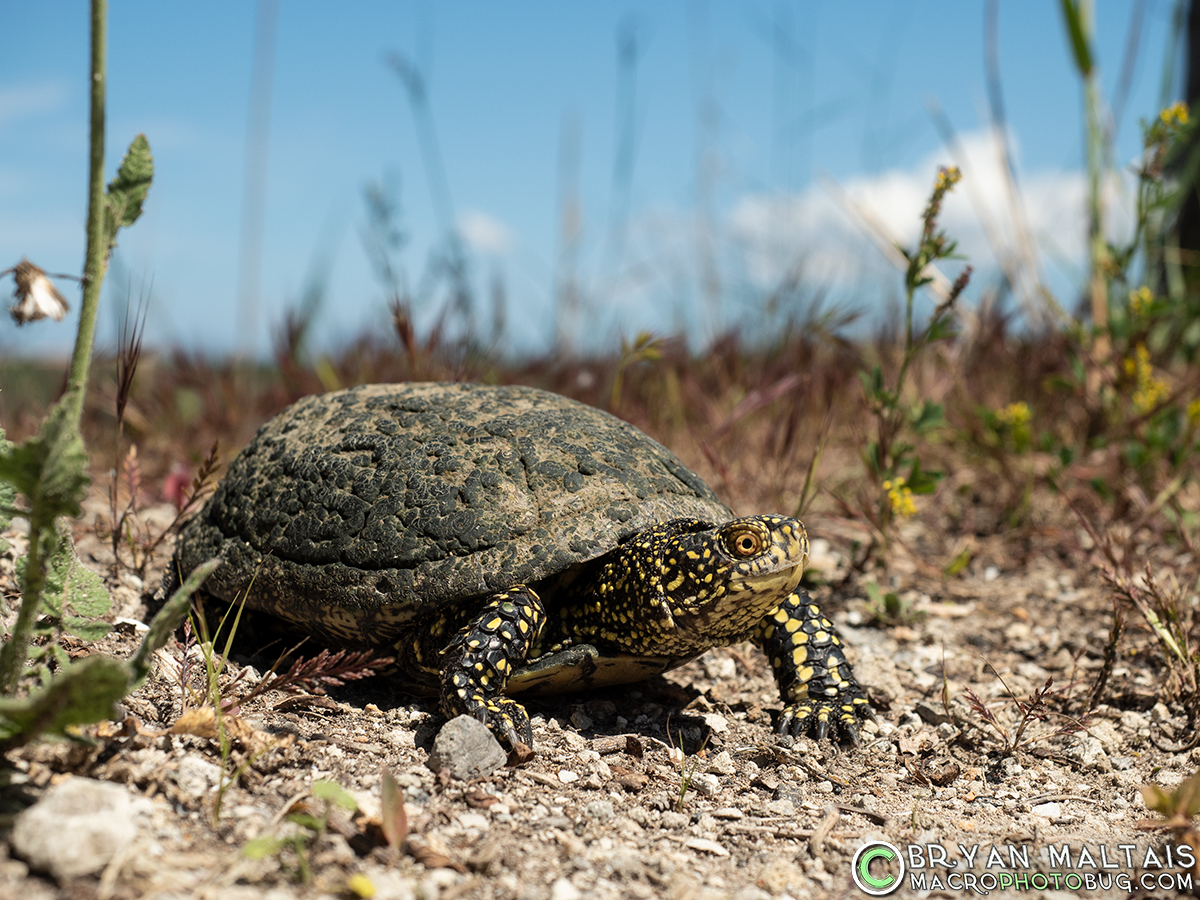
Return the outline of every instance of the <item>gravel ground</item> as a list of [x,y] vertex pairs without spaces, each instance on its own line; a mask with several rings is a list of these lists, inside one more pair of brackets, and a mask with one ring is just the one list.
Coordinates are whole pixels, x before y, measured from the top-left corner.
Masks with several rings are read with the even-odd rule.
[[[852,882],[851,859],[862,844],[881,839],[899,847],[911,865],[897,896],[956,896],[963,891],[929,880],[946,869],[916,869],[910,844],[953,854],[979,846],[971,875],[1075,872],[1098,886],[997,893],[1001,896],[1127,896],[1136,892],[1148,848],[1163,858],[1170,835],[1137,827],[1150,816],[1141,799],[1141,785],[1175,786],[1200,765],[1181,710],[1163,705],[1161,662],[1146,633],[1133,619],[1105,699],[1083,733],[1063,734],[1061,719],[1033,723],[1014,752],[965,698],[968,689],[982,699],[1011,736],[1021,700],[1051,679],[1078,711],[1101,665],[1110,625],[1111,598],[1085,557],[1036,556],[1017,568],[983,546],[968,569],[954,578],[927,577],[916,564],[895,566],[896,589],[916,614],[902,625],[872,626],[864,589],[816,586],[812,593],[841,629],[852,664],[879,712],[857,748],[773,736],[772,719],[781,705],[764,658],[749,644],[711,652],[660,679],[627,687],[531,702],[536,754],[530,761],[464,781],[427,765],[441,721],[432,702],[406,696],[384,677],[351,683],[324,697],[269,694],[243,707],[229,759],[196,719],[180,721],[179,654],[163,653],[149,684],[125,700],[119,719],[85,730],[92,744],[41,743],[9,754],[0,810],[6,827],[0,847],[0,898],[268,897],[489,898],[825,898],[866,895]],[[151,569],[145,585],[127,574],[113,584],[115,628],[98,649],[127,656],[136,647],[159,571]],[[382,770],[387,767],[404,794],[409,835],[399,852],[380,837]],[[817,566],[829,584],[841,578],[849,546],[833,523],[810,522]],[[312,794],[320,779],[339,783],[358,804],[353,814]],[[40,809],[49,816],[25,828],[52,840],[41,853],[18,835],[22,820]],[[8,535],[13,546],[0,561],[0,588],[13,597],[12,555],[21,549],[21,535]],[[109,561],[99,540],[81,535],[81,557],[102,572]],[[320,835],[286,818],[298,812],[329,820]],[[1135,881],[1130,891],[1095,880],[1123,873]],[[275,852],[248,854],[263,836],[276,836]],[[1175,896],[1152,881],[1144,896]],[[908,879],[917,871],[927,876],[925,892]],[[1069,867],[1045,854],[1071,852]]]

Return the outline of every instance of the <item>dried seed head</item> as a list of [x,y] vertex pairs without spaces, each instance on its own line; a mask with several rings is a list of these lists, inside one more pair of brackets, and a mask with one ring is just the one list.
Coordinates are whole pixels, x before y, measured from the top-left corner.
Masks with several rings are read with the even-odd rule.
[[9,309],[15,321],[21,325],[47,317],[61,322],[69,308],[67,302],[59,292],[44,271],[25,258],[11,270],[17,287],[13,295],[18,302]]

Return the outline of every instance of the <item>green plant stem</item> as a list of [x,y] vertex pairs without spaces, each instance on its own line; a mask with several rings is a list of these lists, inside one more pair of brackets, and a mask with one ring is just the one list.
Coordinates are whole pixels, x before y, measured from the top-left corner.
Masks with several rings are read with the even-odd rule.
[[0,649],[0,695],[11,696],[16,688],[26,661],[25,656],[40,605],[37,599],[41,597],[46,580],[46,562],[42,549],[42,536],[48,530],[53,534],[53,522],[42,521],[44,516],[31,515],[29,545],[26,557],[24,582],[22,594],[23,600],[19,608],[17,620],[8,639]]
[[[1089,213],[1090,295],[1092,318],[1095,336],[1094,351],[1096,363],[1105,365],[1110,354],[1108,285],[1110,264],[1110,252],[1105,236],[1105,214],[1103,192],[1103,176],[1107,167],[1109,138],[1102,119],[1102,108],[1098,75],[1095,65],[1082,68],[1087,136],[1087,159],[1089,186],[1088,209]],[[1094,27],[1091,0],[1084,0],[1078,6],[1078,13],[1081,36],[1088,48],[1090,58]],[[1097,377],[1089,387],[1094,392],[1099,386]]]
[[80,320],[68,376],[68,391],[73,405],[72,418],[77,424],[81,417],[93,346],[95,326],[109,247],[104,218],[105,206],[104,172],[105,142],[107,0],[91,0],[91,71],[89,184],[86,255]]
[[[91,85],[89,191],[86,258],[81,316],[69,372],[65,403],[69,404],[67,426],[78,432],[93,345],[94,332],[108,246],[105,228],[104,157],[107,0],[91,0]],[[46,561],[41,546],[45,534],[53,534],[54,521],[39,509],[37,498],[31,498],[29,551],[27,556],[22,600],[16,624],[0,652],[0,691],[7,695],[13,692],[20,677],[46,579]]]

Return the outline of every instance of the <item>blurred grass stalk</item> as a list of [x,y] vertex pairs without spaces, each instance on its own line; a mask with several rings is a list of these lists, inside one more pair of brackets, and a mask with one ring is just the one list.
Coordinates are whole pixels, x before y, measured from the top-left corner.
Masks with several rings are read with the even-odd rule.
[[1108,333],[1109,315],[1108,282],[1111,265],[1109,249],[1105,234],[1105,208],[1103,194],[1103,180],[1109,165],[1111,150],[1108,131],[1103,122],[1103,104],[1093,49],[1094,21],[1092,0],[1060,0],[1071,43],[1075,65],[1083,81],[1085,110],[1088,180],[1088,222],[1090,297],[1093,331],[1093,358],[1098,367],[1089,374],[1088,393],[1094,396],[1100,385],[1100,368],[1106,364],[1111,353],[1111,343]]

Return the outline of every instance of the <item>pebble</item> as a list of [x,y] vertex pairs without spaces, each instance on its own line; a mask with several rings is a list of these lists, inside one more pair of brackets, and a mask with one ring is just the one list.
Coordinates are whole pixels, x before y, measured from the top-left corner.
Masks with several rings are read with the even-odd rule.
[[73,777],[49,789],[40,801],[18,814],[10,838],[13,850],[34,869],[62,879],[84,876],[100,871],[119,853],[132,843],[138,832],[137,813],[149,806],[146,800],[133,797],[124,787],[80,777]]
[[467,813],[458,814],[458,822],[459,826],[465,829],[476,829],[482,831],[486,831],[490,825],[489,819],[484,815],[477,813]]
[[1136,733],[1143,729],[1148,728],[1148,720],[1146,716],[1136,711],[1129,710],[1121,712],[1120,719],[1121,728],[1126,731]]
[[565,877],[560,877],[553,883],[550,893],[550,900],[581,900],[582,896],[581,892]]
[[706,773],[701,773],[692,776],[688,783],[689,789],[704,797],[712,797],[717,795],[721,789],[721,782],[715,775]]
[[593,800],[586,804],[585,809],[585,816],[590,820],[599,823],[604,823],[614,818],[615,814],[615,809],[612,802],[605,800]]
[[643,874],[645,866],[639,855],[631,851],[623,849],[619,849],[605,860],[605,866],[615,875],[627,881],[638,878]]
[[1112,764],[1104,750],[1101,741],[1085,733],[1075,735],[1075,741],[1065,749],[1064,755],[1077,760],[1085,766],[1094,766],[1103,772],[1112,770]]
[[726,750],[722,750],[708,761],[707,772],[719,775],[733,775],[736,771],[736,766],[730,753]]
[[591,729],[594,724],[592,718],[580,709],[574,709],[570,716],[570,720],[573,727],[581,731],[587,731]]
[[663,813],[660,821],[661,825],[664,830],[676,830],[684,828],[688,824],[690,820],[689,816],[677,812],[669,811]]
[[567,769],[561,769],[557,774],[559,781],[565,784],[573,783],[578,780],[580,776],[577,773]]
[[446,723],[438,733],[427,761],[427,766],[436,773],[446,768],[452,777],[459,780],[468,780],[487,776],[501,768],[507,760],[507,755],[486,725],[469,716],[461,715]]
[[696,837],[688,838],[683,845],[692,849],[709,853],[719,856],[729,856],[729,851],[716,841],[708,839]]
[[1057,802],[1047,802],[1032,807],[1031,812],[1035,815],[1053,819],[1059,818],[1062,814],[1061,804]]
[[194,754],[188,754],[177,760],[173,779],[180,793],[184,799],[197,802],[211,793],[219,785],[221,778],[221,771],[220,767]]

